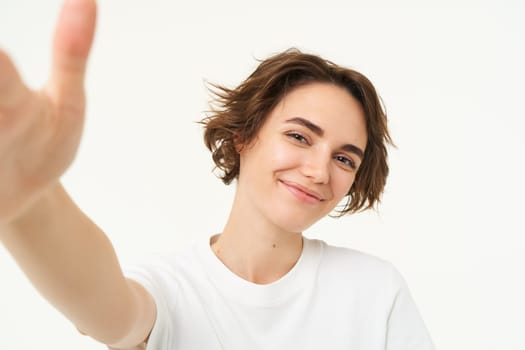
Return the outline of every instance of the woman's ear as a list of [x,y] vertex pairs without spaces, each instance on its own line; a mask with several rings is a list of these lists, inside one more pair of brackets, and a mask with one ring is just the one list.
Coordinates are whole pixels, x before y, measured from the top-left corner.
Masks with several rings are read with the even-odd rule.
[[235,133],[233,137],[234,146],[237,153],[239,154],[245,150],[252,147],[257,141],[259,136],[255,136],[253,139],[249,140],[243,139],[239,134]]
[[234,145],[236,152],[240,154],[244,148],[244,142],[241,141],[238,133],[235,133],[233,139]]

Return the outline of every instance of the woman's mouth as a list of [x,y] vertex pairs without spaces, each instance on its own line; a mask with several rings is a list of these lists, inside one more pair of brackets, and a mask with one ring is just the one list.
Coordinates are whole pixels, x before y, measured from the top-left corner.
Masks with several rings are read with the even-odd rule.
[[299,184],[283,180],[279,180],[285,187],[297,200],[310,204],[317,204],[323,200],[319,194]]

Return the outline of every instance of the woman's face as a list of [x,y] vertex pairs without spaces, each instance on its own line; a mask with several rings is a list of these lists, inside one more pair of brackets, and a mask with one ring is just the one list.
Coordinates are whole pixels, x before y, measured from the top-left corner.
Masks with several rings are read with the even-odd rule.
[[270,113],[253,141],[240,150],[240,168],[237,191],[256,212],[283,230],[290,232],[301,232],[332,211],[348,192],[354,181],[358,169],[361,163],[367,141],[365,118],[360,103],[344,89],[336,85],[325,83],[312,83],[296,88],[288,93]]

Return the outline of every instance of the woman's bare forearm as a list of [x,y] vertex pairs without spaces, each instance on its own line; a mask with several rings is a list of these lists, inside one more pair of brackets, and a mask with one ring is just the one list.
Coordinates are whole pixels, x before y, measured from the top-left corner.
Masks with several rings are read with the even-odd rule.
[[83,332],[106,344],[137,344],[145,338],[140,325],[135,325],[137,318],[153,324],[152,308],[143,306],[148,297],[141,287],[126,280],[121,270],[114,250],[107,236],[79,209],[59,183],[56,183],[27,210],[12,222],[2,224],[0,228],[0,239],[29,279],[44,297],[68,318]]
[[45,86],[38,90],[32,90],[23,81],[15,64],[8,54],[0,49],[0,241],[8,250],[29,279],[44,297],[76,325],[81,332],[116,348],[132,348],[147,338],[155,317],[155,305],[150,296],[139,284],[125,279],[109,239],[75,204],[58,181],[74,159],[80,142],[84,123],[86,101],[84,83],[88,58],[94,36],[97,10],[95,0],[65,0],[58,18],[54,37],[51,74]]

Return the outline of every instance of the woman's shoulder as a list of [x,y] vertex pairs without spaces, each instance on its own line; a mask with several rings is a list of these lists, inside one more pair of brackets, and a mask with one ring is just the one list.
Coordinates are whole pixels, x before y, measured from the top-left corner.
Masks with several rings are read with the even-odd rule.
[[323,259],[330,261],[345,263],[357,264],[369,267],[388,268],[392,264],[385,259],[379,257],[370,253],[364,252],[353,248],[342,246],[333,245],[322,240],[318,239],[305,238],[310,244],[318,247],[322,251]]
[[321,252],[321,257],[319,267],[321,275],[336,276],[346,280],[353,280],[366,281],[369,283],[394,284],[398,284],[402,279],[401,275],[391,262],[383,258],[355,249],[347,247],[332,245],[322,240],[316,239],[308,239],[310,244],[318,247]]

